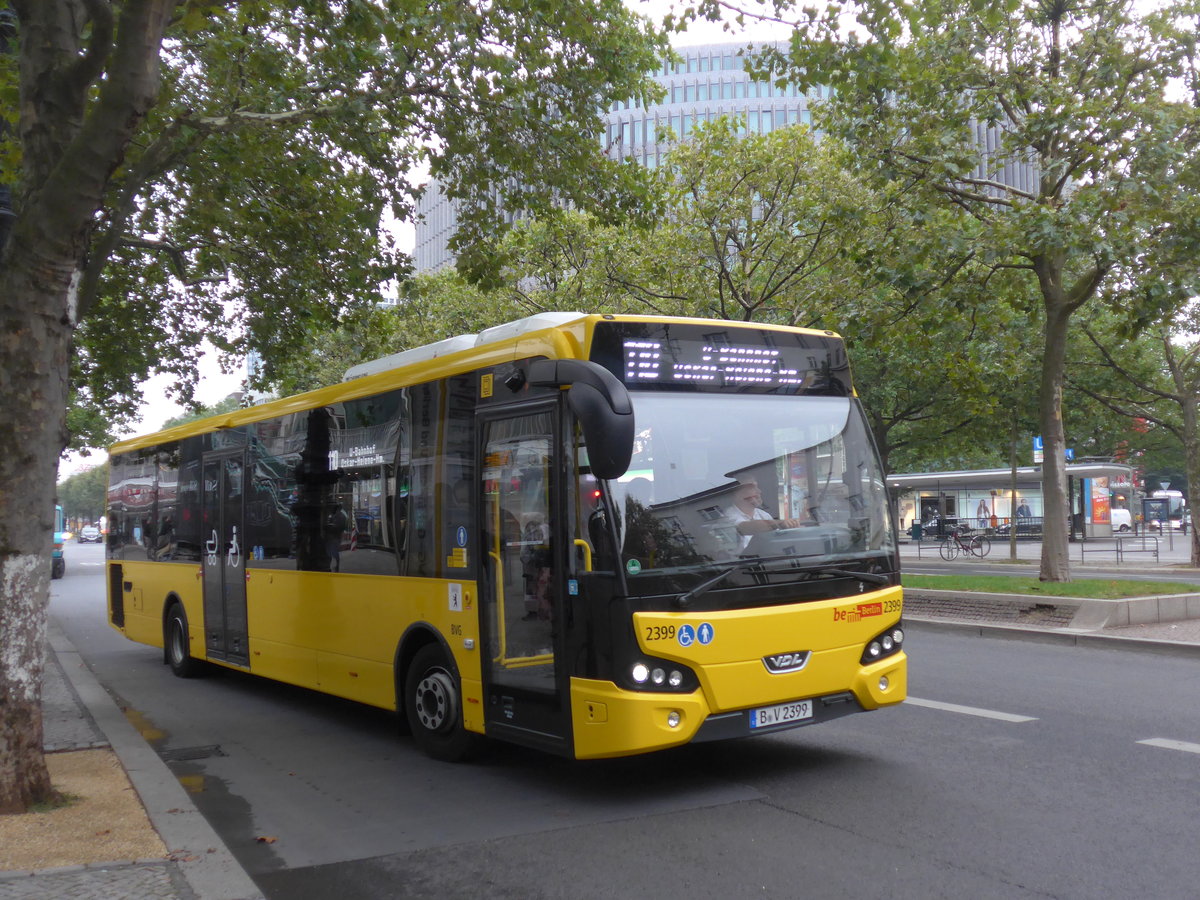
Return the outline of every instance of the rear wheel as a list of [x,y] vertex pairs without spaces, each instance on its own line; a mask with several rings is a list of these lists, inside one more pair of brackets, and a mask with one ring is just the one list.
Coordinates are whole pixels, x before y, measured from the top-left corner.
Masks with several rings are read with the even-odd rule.
[[958,546],[952,537],[943,541],[939,547],[939,551],[942,558],[948,561],[954,560],[957,556],[959,552]]
[[190,655],[190,642],[186,614],[181,604],[177,601],[172,603],[168,611],[164,627],[164,644],[166,660],[174,675],[184,678],[194,677],[201,673],[203,663]]
[[468,758],[477,748],[480,738],[463,727],[461,691],[459,683],[441,648],[434,644],[428,644],[419,650],[409,666],[405,686],[405,712],[414,741],[421,750],[431,757],[444,761],[458,761]]

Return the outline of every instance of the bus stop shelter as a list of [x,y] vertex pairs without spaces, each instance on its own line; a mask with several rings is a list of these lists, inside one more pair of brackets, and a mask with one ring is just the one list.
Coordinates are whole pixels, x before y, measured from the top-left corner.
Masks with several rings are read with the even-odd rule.
[[[895,474],[887,477],[887,484],[895,504],[896,521],[901,529],[909,532],[915,522],[943,534],[948,527],[964,524],[996,534],[1006,535],[1012,527],[1017,527],[1018,537],[1040,537],[1044,508],[1041,465],[1011,468]],[[1071,501],[1071,538],[1107,537],[1113,533],[1112,509],[1136,510],[1134,476],[1131,466],[1108,462],[1083,462],[1066,465]]]

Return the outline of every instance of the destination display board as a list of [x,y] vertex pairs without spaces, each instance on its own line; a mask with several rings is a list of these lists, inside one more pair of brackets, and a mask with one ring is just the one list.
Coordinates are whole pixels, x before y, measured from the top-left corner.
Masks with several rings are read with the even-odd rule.
[[837,336],[811,332],[778,331],[729,323],[714,324],[674,323],[607,322],[596,325],[590,359],[604,366],[632,390],[683,390],[760,393],[791,393],[844,396],[850,394],[850,374],[843,342]]

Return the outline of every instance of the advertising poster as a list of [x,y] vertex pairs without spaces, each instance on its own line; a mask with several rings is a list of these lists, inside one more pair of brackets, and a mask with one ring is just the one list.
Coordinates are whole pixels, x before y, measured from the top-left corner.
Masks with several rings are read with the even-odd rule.
[[1093,524],[1111,524],[1109,482],[1107,477],[1090,479],[1091,483],[1091,499]]

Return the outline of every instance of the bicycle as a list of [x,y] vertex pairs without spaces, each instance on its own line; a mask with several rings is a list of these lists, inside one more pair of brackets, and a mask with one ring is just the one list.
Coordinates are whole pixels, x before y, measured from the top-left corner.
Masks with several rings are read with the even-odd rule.
[[960,555],[969,555],[981,559],[989,554],[991,545],[989,538],[983,535],[967,536],[960,530],[955,530],[940,544],[939,551],[942,558],[948,561],[954,560]]

